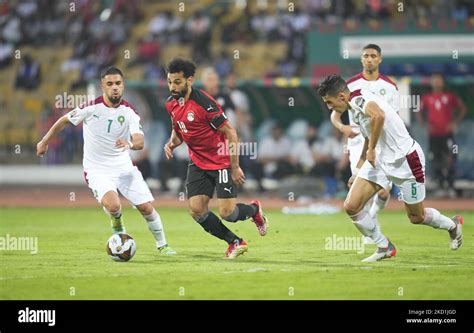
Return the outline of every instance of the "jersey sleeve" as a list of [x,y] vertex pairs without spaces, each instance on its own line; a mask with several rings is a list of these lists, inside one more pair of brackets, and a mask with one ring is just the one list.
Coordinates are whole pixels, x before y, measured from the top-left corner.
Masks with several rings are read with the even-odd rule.
[[136,134],[140,134],[144,135],[141,124],[140,123],[140,118],[137,114],[133,112],[130,120],[129,127],[130,135]]
[[81,123],[85,119],[91,116],[93,109],[92,107],[84,107],[82,108],[78,107],[67,113],[68,120],[74,125],[76,126]]
[[209,106],[206,108],[203,107],[205,114],[206,119],[210,126],[215,130],[219,129],[223,124],[227,122],[227,117],[223,111],[220,105],[216,102],[209,103]]

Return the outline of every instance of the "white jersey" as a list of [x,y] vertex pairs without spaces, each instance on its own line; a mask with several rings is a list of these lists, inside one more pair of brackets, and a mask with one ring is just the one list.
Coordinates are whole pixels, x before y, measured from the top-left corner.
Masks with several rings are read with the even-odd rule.
[[140,118],[131,105],[124,100],[116,108],[107,106],[102,96],[93,102],[77,108],[71,111],[67,114],[69,121],[76,126],[83,121],[84,152],[83,163],[84,171],[102,169],[118,171],[126,171],[132,169],[133,165],[128,151],[121,148],[116,148],[115,144],[118,139],[129,141],[132,134],[138,133],[143,134],[140,123]]
[[[400,98],[399,94],[398,89],[395,83],[387,77],[383,75],[379,74],[377,80],[372,81],[366,80],[361,72],[355,76],[347,80],[346,82],[350,91],[354,91],[360,89],[365,89],[370,91],[384,100],[396,111],[399,112],[399,102]],[[360,149],[361,149],[364,143],[364,139],[361,135],[357,135],[356,137],[348,139],[348,148],[350,151],[352,147],[361,146]],[[354,121],[349,114],[349,120],[351,125],[355,125]]]
[[371,118],[365,112],[368,102],[375,102],[384,113],[385,115],[384,125],[376,146],[376,155],[384,162],[390,163],[406,156],[415,142],[408,132],[402,119],[393,108],[384,100],[368,90],[362,89],[352,91],[349,99],[350,107],[349,113],[356,125],[359,126],[362,136],[366,138],[370,138],[371,132]]

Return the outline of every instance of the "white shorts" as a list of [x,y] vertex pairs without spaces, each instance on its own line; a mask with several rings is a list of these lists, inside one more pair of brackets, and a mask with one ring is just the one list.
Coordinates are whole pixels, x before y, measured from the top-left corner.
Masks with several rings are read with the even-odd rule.
[[154,201],[154,198],[140,171],[135,166],[134,168],[126,171],[117,171],[119,172],[104,170],[89,170],[84,172],[84,176],[89,187],[92,191],[94,196],[100,204],[104,195],[109,191],[120,192],[129,202],[135,206],[148,202]]
[[425,182],[425,157],[423,151],[415,140],[413,145],[406,157],[399,159],[392,163],[388,163],[381,161],[376,157],[375,168],[367,161],[362,166],[357,176],[377,184],[386,189],[391,185],[391,181],[400,187],[403,202],[410,204],[415,204],[424,200],[426,195]]
[[360,158],[364,144],[364,141],[362,141],[362,144],[350,145],[351,146],[348,145],[349,154],[350,166],[352,174],[354,174],[355,170],[360,159]]

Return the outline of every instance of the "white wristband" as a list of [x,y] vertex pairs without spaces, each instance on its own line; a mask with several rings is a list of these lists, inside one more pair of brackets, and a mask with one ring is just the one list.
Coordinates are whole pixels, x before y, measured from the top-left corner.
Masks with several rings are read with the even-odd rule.
[[360,170],[360,168],[355,168],[353,174],[354,176],[358,176],[357,175]]
[[128,141],[129,149],[132,149],[133,145],[132,141],[128,140],[130,141]]

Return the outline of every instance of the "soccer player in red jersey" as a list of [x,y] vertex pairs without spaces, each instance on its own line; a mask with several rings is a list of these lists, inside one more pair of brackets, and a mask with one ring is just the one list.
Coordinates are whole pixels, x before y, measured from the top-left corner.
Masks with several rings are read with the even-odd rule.
[[196,67],[191,61],[179,58],[175,58],[168,64],[167,71],[168,84],[171,95],[166,102],[166,109],[171,116],[172,124],[172,131],[170,139],[164,146],[165,154],[168,159],[173,158],[173,150],[184,141],[188,145],[190,160],[186,183],[186,189],[189,205],[190,214],[205,230],[214,236],[227,242],[229,246],[225,258],[233,259],[247,251],[247,243],[232,232],[221,221],[208,207],[209,200],[213,197],[215,189],[217,194],[220,217],[229,222],[235,222],[252,218],[262,236],[267,233],[267,220],[262,211],[262,204],[257,200],[252,201],[250,205],[240,203],[236,203],[236,186],[242,185],[245,181],[245,176],[239,165],[238,144],[238,138],[235,130],[228,120],[221,107],[211,96],[201,89],[192,88],[193,79]]
[[[448,184],[448,195],[455,198],[454,181],[454,164],[455,156],[452,152],[452,148],[455,143],[453,135],[466,113],[466,108],[462,101],[455,94],[444,89],[444,79],[441,74],[435,73],[431,78],[432,92],[422,95],[420,112],[416,113],[417,119],[422,126],[428,125],[429,143],[434,172],[434,178],[439,181],[440,190],[442,191],[445,179]],[[459,111],[455,118],[455,110]]]

